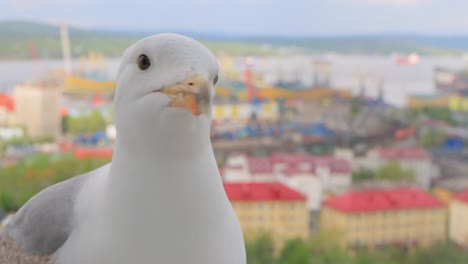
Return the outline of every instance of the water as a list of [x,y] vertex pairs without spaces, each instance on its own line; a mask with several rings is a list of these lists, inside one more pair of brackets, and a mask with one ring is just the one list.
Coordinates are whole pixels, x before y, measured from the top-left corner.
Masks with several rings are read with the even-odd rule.
[[[424,93],[434,93],[433,78],[433,71],[435,66],[442,66],[454,69],[460,69],[466,66],[466,61],[461,58],[450,57],[444,58],[421,58],[421,62],[417,65],[395,65],[390,56],[371,56],[331,55],[326,58],[331,62],[330,72],[332,85],[339,88],[349,89],[355,92],[360,91],[359,75],[366,75],[366,92],[372,96],[377,94],[378,80],[382,77],[385,98],[388,102],[398,105],[404,105],[407,94]],[[5,92],[9,92],[15,84],[28,80],[37,80],[45,78],[50,71],[63,69],[63,62],[59,60],[42,60],[40,61],[0,61],[0,89]],[[311,82],[313,77],[313,67],[311,62],[315,57],[297,57],[255,59],[253,68],[267,74],[282,71],[287,75],[295,71],[299,73],[301,79]],[[119,59],[107,59],[105,67],[109,78],[115,78],[118,67]],[[237,58],[234,62],[235,67],[242,71],[244,58]],[[72,66],[77,67],[80,61],[73,61]]]

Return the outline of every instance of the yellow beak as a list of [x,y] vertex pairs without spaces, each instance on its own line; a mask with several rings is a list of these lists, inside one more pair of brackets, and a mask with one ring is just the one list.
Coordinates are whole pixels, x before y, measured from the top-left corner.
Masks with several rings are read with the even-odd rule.
[[170,86],[165,87],[158,91],[168,95],[171,99],[168,107],[173,107],[182,108],[190,111],[193,115],[198,116],[204,113],[207,113],[209,101],[209,82],[203,75],[190,75],[187,79],[180,83]]

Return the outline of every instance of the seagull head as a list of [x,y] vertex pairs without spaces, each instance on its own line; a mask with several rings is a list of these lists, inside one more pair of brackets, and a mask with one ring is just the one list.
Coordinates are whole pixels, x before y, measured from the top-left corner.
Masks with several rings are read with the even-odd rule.
[[[185,146],[184,151],[188,151],[192,148],[197,149],[196,144],[200,144],[208,138],[211,121],[212,100],[214,95],[214,88],[218,79],[218,64],[215,56],[202,44],[190,38],[175,34],[158,34],[143,39],[126,49],[123,54],[118,72],[114,104],[115,122],[117,133],[117,141],[125,145],[129,148],[136,147],[155,148],[173,150],[178,146]],[[144,142],[143,146],[137,146],[139,142]]]

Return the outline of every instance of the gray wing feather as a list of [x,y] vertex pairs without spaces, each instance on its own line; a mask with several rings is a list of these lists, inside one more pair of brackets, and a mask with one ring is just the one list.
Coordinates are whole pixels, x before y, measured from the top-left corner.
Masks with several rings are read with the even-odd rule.
[[40,192],[31,198],[14,216],[5,227],[0,234],[0,238],[7,237],[13,240],[16,245],[25,253],[35,255],[40,255],[44,256],[51,255],[59,249],[65,242],[73,229],[74,223],[73,219],[74,201],[81,187],[89,176],[93,177],[97,170],[81,175],[51,186]]

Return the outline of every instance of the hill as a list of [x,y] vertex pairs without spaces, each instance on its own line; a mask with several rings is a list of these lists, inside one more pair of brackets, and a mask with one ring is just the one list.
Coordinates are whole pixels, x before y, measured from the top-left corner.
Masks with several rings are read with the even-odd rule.
[[[362,54],[383,54],[416,52],[427,55],[458,54],[468,50],[468,37],[462,36],[447,36],[443,37],[433,36],[403,35],[346,36],[326,37],[290,37],[264,36],[260,37],[213,34],[202,34],[191,32],[171,31],[173,32],[185,34],[195,38],[202,42],[215,52],[222,50],[235,55],[259,55],[276,53],[282,47],[292,47],[309,53],[328,52]],[[56,58],[61,57],[60,37],[60,31],[58,27],[53,25],[22,21],[0,21],[0,59],[27,59],[32,57],[45,58]],[[115,57],[120,56],[124,49],[140,38],[159,32],[136,32],[96,29],[84,29],[70,26],[69,31],[72,55],[76,57],[82,54],[86,54],[90,51],[100,52],[109,57]]]

